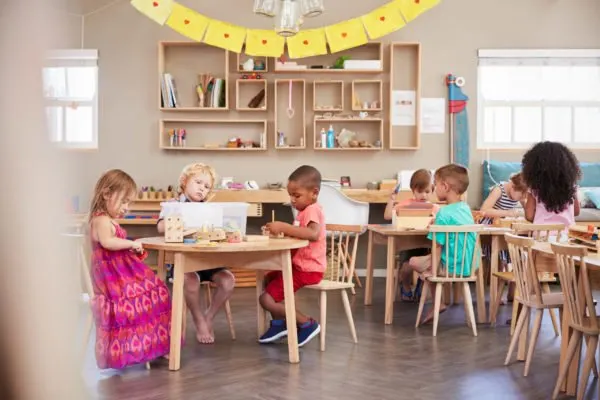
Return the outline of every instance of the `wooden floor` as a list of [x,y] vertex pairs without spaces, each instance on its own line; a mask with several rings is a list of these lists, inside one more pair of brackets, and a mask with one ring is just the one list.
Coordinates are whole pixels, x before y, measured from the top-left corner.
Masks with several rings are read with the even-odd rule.
[[[484,325],[478,325],[479,336],[475,339],[465,324],[462,305],[455,306],[441,316],[437,339],[431,336],[431,325],[414,329],[417,304],[396,303],[394,325],[384,327],[384,281],[375,278],[374,306],[363,306],[362,290],[351,300],[359,341],[358,345],[352,343],[339,296],[330,295],[328,303],[327,350],[323,354],[319,351],[317,338],[300,350],[301,362],[298,366],[287,363],[287,347],[281,344],[259,345],[256,341],[255,289],[237,289],[231,302],[238,340],[231,342],[224,315],[218,315],[216,324],[217,344],[201,345],[195,342],[192,325],[188,323],[188,339],[182,351],[182,370],[170,373],[165,362],[157,362],[149,372],[139,365],[122,371],[99,371],[96,367],[91,344],[86,361],[84,375],[91,398],[104,400],[123,399],[129,400],[190,399],[354,399],[366,400],[383,399],[549,399],[556,379],[560,340],[554,336],[550,321],[546,313],[529,378],[522,377],[523,363],[516,362],[507,367],[503,366],[509,339],[509,327],[503,324],[495,328]],[[300,309],[318,317],[317,294],[311,291],[301,291],[298,296]],[[585,398],[596,398],[596,382],[590,382]],[[510,315],[510,306],[502,306],[500,319],[503,323]]]

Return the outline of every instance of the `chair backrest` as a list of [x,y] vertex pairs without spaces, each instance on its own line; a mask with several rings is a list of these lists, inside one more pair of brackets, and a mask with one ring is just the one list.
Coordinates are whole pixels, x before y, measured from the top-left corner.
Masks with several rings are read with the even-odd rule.
[[563,232],[565,228],[565,224],[539,224],[519,223],[515,223],[511,225],[513,230],[516,234],[522,235],[526,235],[533,238],[538,241],[546,242],[558,240],[560,237],[561,232]]
[[325,280],[348,283],[352,283],[355,267],[359,236],[364,229],[362,225],[349,225],[327,224],[326,229],[328,234],[327,241],[327,265],[324,277]]
[[[565,303],[570,315],[570,322],[573,327],[580,330],[584,328],[590,328],[597,331],[599,329],[595,307],[593,300],[585,258],[587,255],[587,250],[584,246],[580,246],[552,243],[551,246],[555,256]],[[575,261],[575,257],[579,258],[579,273],[576,272]]]
[[[428,230],[433,233],[432,238],[432,273],[434,277],[439,276],[438,271],[440,267],[441,256],[443,256],[448,265],[444,265],[444,277],[449,279],[464,278],[471,277],[474,273],[481,265],[481,250],[479,234],[486,226],[474,224],[475,225],[460,225],[456,226],[444,225],[431,225]],[[438,254],[438,245],[443,243],[442,254]],[[469,250],[469,243],[473,242],[473,248],[471,253]],[[462,242],[462,246],[458,244]]]
[[532,249],[535,242],[533,238],[514,235],[506,232],[505,237],[512,264],[515,280],[519,295],[525,301],[543,304],[542,294],[542,290],[537,271],[536,271]]
[[75,261],[80,274],[83,292],[87,294],[91,300],[94,296],[93,286],[90,274],[90,266],[91,252],[89,240],[87,235],[83,233],[63,233],[61,236],[69,241],[75,253]]

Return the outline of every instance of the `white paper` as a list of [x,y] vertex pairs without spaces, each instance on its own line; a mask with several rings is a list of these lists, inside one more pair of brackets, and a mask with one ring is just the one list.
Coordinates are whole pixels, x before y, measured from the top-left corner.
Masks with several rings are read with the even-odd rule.
[[421,114],[421,133],[441,134],[445,133],[446,121],[446,107],[445,98],[421,98],[420,106]]
[[415,112],[416,108],[415,104],[416,100],[416,91],[393,90],[392,95],[392,110],[391,121],[393,126],[416,126],[416,119]]

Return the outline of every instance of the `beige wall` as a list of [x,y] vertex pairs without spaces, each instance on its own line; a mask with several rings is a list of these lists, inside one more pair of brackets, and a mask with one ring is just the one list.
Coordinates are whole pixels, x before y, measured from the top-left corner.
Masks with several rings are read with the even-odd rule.
[[[387,151],[359,154],[322,154],[309,149],[296,152],[279,152],[272,149],[265,153],[218,153],[204,152],[184,154],[161,152],[157,144],[157,122],[161,115],[157,108],[157,42],[161,40],[180,40],[180,36],[167,27],[161,27],[135,11],[127,0],[87,18],[85,24],[85,47],[100,49],[100,102],[99,151],[74,154],[81,167],[78,171],[80,178],[73,185],[73,192],[78,191],[85,200],[97,177],[104,169],[119,167],[131,173],[140,184],[166,185],[174,181],[183,165],[196,159],[212,164],[221,176],[233,176],[238,180],[254,179],[261,183],[285,180],[290,171],[301,163],[313,164],[329,177],[350,175],[354,185],[361,186],[369,181],[392,177],[399,169],[434,168],[449,161],[448,136],[423,135],[421,149],[417,151]],[[394,34],[384,37],[384,41],[419,41],[422,45],[422,97],[447,97],[443,79],[448,71],[463,76],[468,80],[464,91],[472,98],[468,108],[472,139],[470,203],[478,206],[481,186],[481,163],[485,156],[484,152],[476,150],[476,82],[477,52],[478,48],[600,48],[600,2],[596,0],[502,0],[444,0],[442,4]],[[254,28],[270,28],[270,21],[251,14],[251,1],[227,0],[198,2],[181,0],[183,4],[215,18]],[[364,14],[386,1],[349,2],[342,0],[326,0],[326,14],[306,22],[305,28],[322,26]],[[495,152],[491,157],[501,160],[519,160],[522,152]],[[582,161],[599,160],[600,150],[578,153]],[[312,134],[309,130],[307,143],[311,143]],[[274,144],[270,136],[270,148]]]

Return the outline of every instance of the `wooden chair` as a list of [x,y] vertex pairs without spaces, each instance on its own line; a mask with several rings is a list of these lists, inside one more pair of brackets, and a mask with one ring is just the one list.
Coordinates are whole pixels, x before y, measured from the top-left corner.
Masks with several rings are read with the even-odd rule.
[[347,291],[352,289],[354,285],[353,281],[358,243],[359,236],[364,229],[362,225],[341,225],[327,224],[326,227],[328,233],[327,264],[327,268],[323,279],[319,284],[306,286],[305,288],[320,291],[320,322],[321,326],[320,337],[320,350],[325,352],[326,326],[327,300],[327,293],[331,291],[339,291],[341,295],[342,301],[350,330],[354,343],[358,343],[354,322]]
[[[595,359],[600,333],[600,326],[592,295],[586,263],[587,249],[583,246],[566,245],[552,243],[551,247],[556,257],[556,262],[563,291],[565,306],[569,314],[569,325],[574,331],[569,341],[566,357],[563,361],[553,393],[552,398],[556,399],[568,372],[569,367],[577,350],[581,347],[582,338],[586,339],[587,347],[577,395],[577,399],[583,399],[591,369],[597,374]],[[579,266],[579,274],[575,267],[575,258],[578,258]],[[600,385],[597,395],[600,399]]]
[[524,376],[528,375],[541,326],[544,309],[560,309],[563,305],[563,293],[547,293],[543,289],[536,271],[532,249],[535,242],[533,238],[519,236],[506,233],[505,237],[513,266],[513,270],[518,292],[516,294],[514,301],[520,303],[522,307],[517,323],[516,328],[511,340],[505,361],[505,365],[509,364],[512,354],[524,328],[528,329],[528,325],[532,311],[536,311],[533,330],[530,337],[525,361]]
[[[472,329],[473,335],[477,337],[477,330],[471,292],[469,284],[472,282],[483,283],[476,273],[480,275],[481,259],[481,252],[479,232],[484,229],[483,225],[444,226],[433,225],[428,228],[433,233],[432,248],[432,275],[422,278],[424,282],[415,327],[419,326],[426,299],[431,285],[436,285],[435,297],[433,301],[434,308],[433,323],[433,335],[436,337],[444,284],[452,284],[463,285],[463,298],[467,323]],[[440,266],[441,259],[437,245],[437,238],[439,234],[444,234],[446,245],[442,248],[445,253],[445,258],[454,268],[451,274],[447,265]],[[466,246],[470,235],[475,235],[473,253],[468,260]],[[463,241],[462,252],[462,258],[458,261],[459,250],[458,241],[460,237]],[[449,253],[450,243],[453,243],[453,254]],[[465,266],[470,266],[469,274],[465,274]],[[443,270],[439,276],[441,266]]]
[[[229,328],[230,333],[232,340],[236,340],[236,336],[230,304],[229,300],[227,300],[224,305],[224,308]],[[212,300],[212,289],[216,286],[211,282],[202,282],[201,285],[205,293],[206,305],[207,308],[210,307]],[[158,259],[158,263],[163,265],[163,270],[166,270],[165,264],[174,264],[174,258],[172,253],[167,252],[159,251]],[[186,318],[183,318],[183,329],[182,327],[183,336],[185,339],[186,325]],[[184,303],[184,315],[187,309]],[[160,277],[163,279],[165,277]]]
[[[531,237],[538,241],[546,242],[555,237],[559,237],[561,232],[566,227],[562,224],[542,224],[514,223],[512,226],[513,232],[518,235]],[[493,302],[490,315],[490,321],[492,325],[496,325],[497,316],[501,304],[501,300],[505,289],[511,283],[515,282],[514,271],[497,271],[493,274],[498,280],[498,285],[497,294],[495,299],[489,299]],[[556,277],[545,274],[540,274],[539,278],[542,288],[545,293],[551,293],[549,283],[556,282]],[[513,335],[515,330],[519,306],[518,302],[513,302],[512,316],[510,334]],[[560,330],[558,321],[556,315],[552,309],[548,309],[556,336],[560,336]]]

